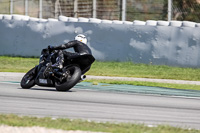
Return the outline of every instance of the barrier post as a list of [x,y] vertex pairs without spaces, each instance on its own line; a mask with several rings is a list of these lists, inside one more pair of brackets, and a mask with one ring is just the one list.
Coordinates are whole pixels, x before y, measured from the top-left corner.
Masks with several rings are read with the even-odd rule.
[[172,17],[172,0],[168,0],[168,21],[171,21]]
[[126,0],[122,0],[122,21],[126,21]]
[[10,0],[10,13],[12,16],[13,12],[13,0]]
[[25,0],[25,15],[28,16],[28,0]]
[[39,3],[39,18],[42,18],[42,0],[40,0]]
[[96,0],[93,0],[93,18],[96,18]]
[[77,18],[78,16],[78,0],[74,0],[74,17]]

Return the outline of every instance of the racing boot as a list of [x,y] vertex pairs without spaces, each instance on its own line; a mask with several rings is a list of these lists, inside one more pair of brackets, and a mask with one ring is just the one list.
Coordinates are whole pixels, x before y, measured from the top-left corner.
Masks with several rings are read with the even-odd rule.
[[55,75],[62,76],[61,72],[59,71],[62,71],[64,61],[62,57],[63,56],[60,56],[56,58],[56,63],[52,65],[51,65],[53,69],[53,72]]
[[56,63],[52,65],[52,68],[57,69],[62,69],[63,67],[64,60],[63,56],[60,56],[56,58]]
[[53,75],[53,70],[51,65],[53,65],[51,63],[47,63],[46,66],[46,67],[43,73],[45,75],[42,75],[46,78],[47,78]]
[[45,58],[42,54],[40,57],[39,64],[40,64],[44,63],[45,59]]

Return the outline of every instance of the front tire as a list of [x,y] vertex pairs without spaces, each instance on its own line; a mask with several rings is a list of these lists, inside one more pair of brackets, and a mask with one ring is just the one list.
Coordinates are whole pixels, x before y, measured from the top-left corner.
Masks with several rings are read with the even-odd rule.
[[67,91],[69,90],[78,83],[81,77],[81,73],[82,73],[80,68],[77,66],[71,66],[67,68],[66,71],[69,71],[70,74],[68,76],[67,81],[63,83],[55,82],[55,86],[57,91]]
[[23,89],[28,89],[34,86],[35,84],[35,71],[36,67],[33,68],[26,73],[22,79],[20,84]]

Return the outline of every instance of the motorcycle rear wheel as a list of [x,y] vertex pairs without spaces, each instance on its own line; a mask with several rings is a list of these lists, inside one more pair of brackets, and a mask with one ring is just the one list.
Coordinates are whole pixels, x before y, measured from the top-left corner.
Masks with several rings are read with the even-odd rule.
[[23,89],[28,89],[34,86],[35,84],[35,71],[36,67],[33,68],[26,73],[22,79],[20,84]]
[[77,66],[74,65],[69,67],[67,69],[65,69],[71,73],[69,74],[67,79],[66,82],[63,83],[55,82],[55,86],[57,91],[67,91],[69,90],[78,83],[81,77],[82,71],[81,73],[81,69]]

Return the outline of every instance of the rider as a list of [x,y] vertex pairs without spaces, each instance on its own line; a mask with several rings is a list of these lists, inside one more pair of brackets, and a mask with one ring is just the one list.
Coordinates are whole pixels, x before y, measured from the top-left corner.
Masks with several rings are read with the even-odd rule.
[[[48,48],[50,51],[54,50],[58,50],[58,57],[56,59],[56,63],[51,66],[54,68],[62,69],[63,68],[64,58],[64,57],[67,58],[73,58],[83,55],[88,54],[92,55],[91,49],[85,44],[87,44],[87,40],[86,36],[82,34],[78,34],[75,38],[76,39],[65,44],[58,46],[48,46]],[[72,48],[73,46],[75,53],[68,52],[66,51],[62,51],[65,49]]]

